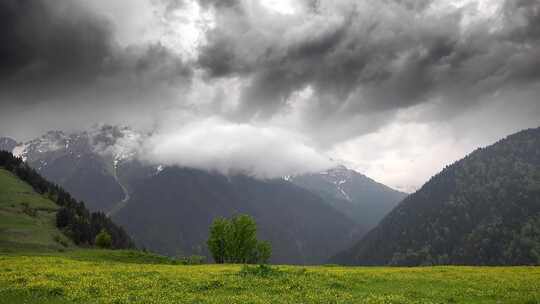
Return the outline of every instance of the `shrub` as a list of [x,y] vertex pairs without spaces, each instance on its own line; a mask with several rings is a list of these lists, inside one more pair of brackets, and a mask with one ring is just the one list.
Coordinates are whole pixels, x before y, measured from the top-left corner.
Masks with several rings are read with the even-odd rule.
[[112,243],[112,239],[110,234],[104,229],[102,229],[100,233],[96,236],[95,241],[95,245],[99,247],[104,249],[107,248],[111,248]]
[[281,271],[273,268],[268,265],[264,265],[262,264],[256,266],[244,265],[240,271],[239,275],[246,276],[250,276],[248,275],[263,277],[268,277],[275,276],[281,274]]
[[67,240],[63,237],[59,235],[55,235],[53,239],[55,239],[53,240],[64,247],[68,247],[68,245],[69,245]]

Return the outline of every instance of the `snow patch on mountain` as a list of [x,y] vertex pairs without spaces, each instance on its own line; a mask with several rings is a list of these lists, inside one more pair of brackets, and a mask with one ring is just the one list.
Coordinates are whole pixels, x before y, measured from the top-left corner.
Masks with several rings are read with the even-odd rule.
[[27,150],[28,144],[19,144],[14,148],[12,152],[14,156],[21,158],[25,163],[27,159],[27,155],[28,151]]
[[335,185],[336,189],[341,195],[344,200],[351,202],[352,198],[344,187],[347,182],[351,180],[352,177],[355,172],[346,168],[340,164],[339,166],[332,168],[328,170],[322,174],[327,181]]
[[[75,155],[76,158],[80,158],[83,154],[94,153],[103,156],[108,156],[112,158],[115,167],[120,163],[124,161],[133,159],[136,155],[142,142],[142,134],[127,127],[122,127],[103,125],[94,127],[88,131],[78,133],[66,134],[61,131],[50,131],[42,136],[27,142],[19,144],[14,148],[12,152],[15,156],[20,157],[25,161],[38,161],[56,153],[58,156],[70,154]],[[46,162],[40,164],[37,169],[47,166]]]
[[121,163],[135,158],[142,144],[143,136],[138,132],[127,127],[110,126],[106,125],[104,126],[98,127],[88,132],[90,141],[94,152],[101,155],[107,155],[112,157],[114,166],[115,168]]

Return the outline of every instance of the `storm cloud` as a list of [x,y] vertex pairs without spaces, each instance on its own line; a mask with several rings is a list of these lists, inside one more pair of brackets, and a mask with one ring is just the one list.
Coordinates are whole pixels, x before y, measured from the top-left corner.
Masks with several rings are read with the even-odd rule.
[[62,106],[75,107],[82,105],[102,106],[106,107],[112,104],[132,105],[139,106],[157,98],[167,101],[171,97],[164,97],[190,85],[193,70],[179,57],[159,43],[140,44],[123,46],[116,41],[114,24],[105,17],[91,11],[82,1],[56,0],[7,0],[0,3],[0,105],[5,109],[12,107],[19,108],[40,107],[44,105],[58,103]]
[[[199,63],[212,78],[236,76],[245,77],[249,82],[242,92],[239,105],[234,114],[241,119],[268,118],[289,107],[294,93],[309,87],[313,92],[304,120],[315,128],[328,118],[332,126],[342,121],[384,112],[384,120],[395,111],[426,103],[438,103],[449,117],[472,107],[488,95],[511,88],[527,86],[540,80],[540,42],[539,38],[540,2],[527,0],[491,1],[455,1],[463,5],[452,5],[450,1],[321,1],[304,1],[297,9],[297,14],[289,15],[274,14],[252,1],[235,1],[235,5],[214,5],[217,26],[207,34],[208,43],[201,48]],[[345,137],[375,131],[380,125],[375,122],[372,127],[360,126]]]
[[[223,172],[248,171],[263,177],[317,170],[328,165],[328,158],[337,159],[381,181],[406,190],[413,189],[446,164],[481,146],[524,128],[538,126],[540,114],[540,2],[535,0],[139,0],[4,0],[0,4],[0,133],[23,141],[50,129],[81,129],[96,123],[132,125],[155,135],[142,144],[146,160],[159,163],[185,165]],[[271,157],[262,161],[258,155],[266,149]]]

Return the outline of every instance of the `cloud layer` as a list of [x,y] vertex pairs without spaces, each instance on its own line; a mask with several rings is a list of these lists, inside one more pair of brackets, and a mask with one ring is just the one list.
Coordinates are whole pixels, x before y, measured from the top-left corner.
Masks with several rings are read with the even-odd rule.
[[[152,109],[154,101],[169,102],[188,87],[192,76],[192,68],[186,64],[184,60],[158,42],[124,46],[119,44],[116,38],[114,24],[103,15],[90,11],[83,1],[59,0],[8,0],[0,2],[0,105],[6,113],[30,111],[37,108],[46,112],[53,107],[63,108],[67,107],[79,111],[70,114],[79,116],[89,108],[117,110],[121,105],[126,116],[132,114],[129,107],[134,107],[139,110]],[[117,113],[110,113],[110,117],[118,117]]]
[[317,172],[329,168],[334,165],[329,159],[306,143],[307,139],[290,131],[272,127],[259,127],[246,124],[231,123],[218,118],[209,118],[177,127],[170,131],[161,131],[145,140],[141,154],[144,160],[154,164],[173,165],[196,168],[219,172],[223,174],[245,174],[265,179],[270,178],[276,178],[296,173]]
[[[250,172],[261,177],[314,170],[327,166],[329,156],[343,160],[384,182],[406,188],[415,187],[446,163],[498,138],[522,128],[535,126],[540,120],[540,2],[533,0],[260,0],[142,0],[138,1],[28,0],[4,0],[0,5],[0,133],[24,140],[52,128],[73,130],[96,123],[129,124],[159,134],[146,149],[148,159],[158,162],[213,169],[222,172]],[[412,164],[411,159],[422,159],[427,169]]]
[[[254,1],[237,1],[222,2],[200,1],[215,10],[217,27],[207,33],[208,43],[201,48],[199,63],[213,78],[239,76],[247,78],[247,84],[241,93],[239,105],[234,114],[241,119],[267,118],[289,108],[294,93],[309,87],[313,92],[302,120],[318,132],[321,127],[332,127],[342,122],[384,113],[380,118],[383,123],[398,110],[422,104],[435,103],[449,117],[458,114],[475,105],[485,97],[497,92],[522,86],[526,88],[540,79],[540,35],[540,2],[530,0],[508,1],[458,1],[454,4],[444,1],[361,1],[339,0],[304,1],[296,15],[277,15]],[[371,126],[359,124],[357,128],[351,128],[346,136],[355,136],[376,130],[381,125],[375,121]]]

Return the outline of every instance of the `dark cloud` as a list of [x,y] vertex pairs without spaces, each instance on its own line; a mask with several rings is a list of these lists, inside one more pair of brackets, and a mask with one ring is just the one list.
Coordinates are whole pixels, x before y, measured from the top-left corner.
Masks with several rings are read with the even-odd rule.
[[[363,115],[399,110],[426,103],[441,103],[445,111],[458,113],[474,105],[487,96],[497,91],[540,81],[540,2],[533,0],[508,0],[500,5],[500,11],[484,20],[482,9],[470,6],[448,11],[443,7],[436,11],[435,5],[445,5],[444,1],[417,1],[397,0],[375,1],[321,1],[307,1],[303,16],[276,16],[272,23],[255,14],[231,13],[230,9],[215,6],[217,26],[206,34],[208,43],[200,49],[199,65],[212,77],[244,77],[249,80],[242,93],[236,116],[245,119],[272,117],[288,106],[288,100],[296,92],[310,86],[314,90],[310,120],[320,126],[320,120],[311,117],[334,118],[337,123]],[[372,129],[352,130],[358,134]],[[472,13],[477,14],[472,21],[468,20]]]
[[[172,163],[182,164],[186,161],[204,168],[213,161],[226,170],[260,165],[263,171],[273,170],[276,162],[307,168],[324,158],[318,151],[326,152],[351,144],[345,153],[355,162],[372,162],[362,158],[366,150],[374,159],[410,161],[401,152],[409,150],[413,161],[418,146],[428,147],[444,141],[433,153],[426,149],[426,158],[439,153],[440,160],[449,159],[440,152],[456,146],[451,137],[471,141],[453,154],[463,156],[470,147],[493,140],[514,131],[537,124],[540,112],[540,2],[536,0],[282,0],[269,7],[271,1],[239,0],[0,0],[0,132],[23,141],[51,129],[75,130],[99,122],[146,127],[163,135],[159,145],[178,144],[162,150]],[[260,151],[273,152],[276,157],[260,162]],[[222,150],[232,145],[238,146],[224,159]],[[433,133],[426,141],[419,140],[415,132],[428,134]],[[454,129],[440,134],[437,130],[448,125]],[[189,151],[194,150],[177,159],[178,149]],[[396,171],[416,172],[399,165]],[[316,156],[306,162],[306,153]]]
[[205,7],[207,7],[211,6],[219,9],[220,8],[228,8],[239,7],[240,3],[238,0],[200,0],[199,3]]
[[148,101],[144,98],[133,98],[134,90],[149,95],[170,87],[181,87],[189,83],[192,71],[181,59],[160,44],[132,46],[128,47],[120,46],[115,42],[114,29],[108,20],[89,11],[81,2],[62,0],[6,0],[0,2],[0,105],[16,103],[32,105],[51,101],[65,100],[66,105],[74,106],[78,103],[86,103],[92,98],[97,105],[125,101],[133,102]]
[[45,79],[46,82],[68,80],[79,81],[88,81],[87,76],[95,74],[100,67],[104,58],[108,57],[113,49],[109,26],[104,20],[94,19],[89,16],[82,16],[77,8],[68,6],[64,3],[58,7],[53,8],[47,1],[15,0],[7,0],[0,3],[0,26],[1,30],[0,53],[1,66],[0,81],[11,83],[41,84]]

